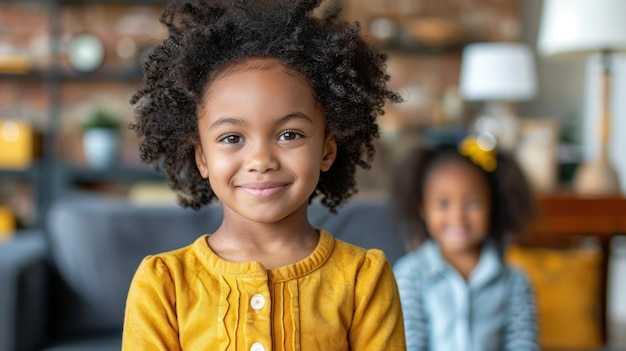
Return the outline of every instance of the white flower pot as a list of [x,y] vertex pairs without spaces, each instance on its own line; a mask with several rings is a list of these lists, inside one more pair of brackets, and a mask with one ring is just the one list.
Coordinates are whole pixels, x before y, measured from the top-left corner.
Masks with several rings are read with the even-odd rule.
[[117,131],[108,129],[101,129],[95,128],[85,132],[83,136],[84,149],[87,162],[90,167],[98,169],[108,168],[114,164],[117,158],[119,139],[119,135]]

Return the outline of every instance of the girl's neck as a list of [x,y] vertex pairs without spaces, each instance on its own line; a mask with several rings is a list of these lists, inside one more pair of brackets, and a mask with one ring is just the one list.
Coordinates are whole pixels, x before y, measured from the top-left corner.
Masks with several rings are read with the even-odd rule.
[[257,223],[249,221],[225,210],[222,225],[208,238],[208,243],[214,252],[223,259],[234,262],[260,262],[269,270],[298,262],[310,255],[317,246],[319,239],[319,234],[308,221],[305,207],[277,223]]
[[480,259],[481,251],[481,247],[473,248],[475,249],[459,252],[448,253],[442,251],[441,253],[445,260],[461,274],[465,281],[468,281],[471,274],[477,265]]

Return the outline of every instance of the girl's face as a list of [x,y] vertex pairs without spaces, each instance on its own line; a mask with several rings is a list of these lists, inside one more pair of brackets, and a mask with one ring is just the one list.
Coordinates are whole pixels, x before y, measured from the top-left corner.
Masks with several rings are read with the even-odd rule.
[[427,230],[431,237],[438,242],[443,255],[475,253],[479,252],[481,245],[488,233],[490,223],[491,205],[490,191],[484,174],[470,165],[457,161],[450,161],[438,165],[429,172],[424,185],[423,216]]
[[262,223],[275,223],[306,207],[310,196],[316,188],[321,171],[327,171],[335,159],[337,147],[334,137],[325,135],[325,117],[314,96],[313,90],[303,78],[279,64],[269,61],[256,60],[243,63],[217,78],[207,87],[199,115],[198,124],[200,143],[195,150],[196,163],[202,176],[209,179],[212,189],[223,205],[225,216],[233,214],[245,220]]

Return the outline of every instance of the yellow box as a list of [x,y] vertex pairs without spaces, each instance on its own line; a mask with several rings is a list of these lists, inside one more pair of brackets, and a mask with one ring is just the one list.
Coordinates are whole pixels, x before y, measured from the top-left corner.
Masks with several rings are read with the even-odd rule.
[[16,221],[15,217],[13,213],[8,207],[0,206],[0,240],[5,240],[10,238],[14,232],[16,228]]
[[23,74],[29,72],[31,69],[32,59],[26,55],[16,54],[12,55],[2,54],[0,56],[0,73],[4,73]]
[[27,123],[17,119],[0,119],[0,168],[19,169],[24,169],[29,167],[32,162],[34,150],[34,137],[32,127]]

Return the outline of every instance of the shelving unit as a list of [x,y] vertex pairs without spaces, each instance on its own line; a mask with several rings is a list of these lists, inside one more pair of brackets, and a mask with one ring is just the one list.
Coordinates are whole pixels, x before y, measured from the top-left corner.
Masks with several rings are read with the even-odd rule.
[[[115,169],[100,171],[86,168],[81,151],[79,125],[82,105],[90,103],[90,94],[106,97],[132,111],[127,101],[141,82],[141,69],[137,63],[143,50],[148,49],[158,30],[164,29],[157,21],[165,0],[30,0],[0,2],[0,6],[24,6],[40,15],[45,11],[45,26],[37,29],[48,35],[48,63],[36,67],[24,74],[0,73],[0,88],[3,82],[17,82],[25,86],[38,85],[46,101],[43,123],[37,127],[42,135],[41,150],[35,171],[16,172],[0,170],[0,179],[23,179],[34,184],[37,205],[36,226],[43,226],[43,215],[51,202],[58,196],[79,186],[89,186],[104,183],[128,184],[138,180],[159,180],[165,177],[151,169],[146,169],[137,158],[136,145],[130,145],[132,137],[126,137],[122,160]],[[458,1],[444,2],[432,0],[338,0],[344,4],[344,16],[351,21],[361,21],[363,32],[389,53],[388,70],[392,78],[389,85],[396,91],[412,94],[419,99],[408,96],[406,104],[388,107],[380,122],[382,131],[405,130],[411,132],[426,125],[440,123],[450,115],[443,100],[449,99],[457,83],[460,49],[467,42],[478,40],[514,40],[518,34],[518,0],[511,0],[495,3],[489,0]],[[105,44],[107,58],[103,66],[91,73],[78,73],[68,66],[64,50],[70,36],[84,31],[96,32]],[[375,39],[373,22],[377,18],[391,21],[397,31],[393,39]],[[137,52],[132,60],[116,54],[115,44],[123,36],[134,37]],[[10,25],[26,31],[28,21],[15,20],[19,13],[3,19],[4,12],[0,11],[0,42],[3,34],[2,27]],[[445,24],[453,26],[460,24],[463,28],[460,32],[450,27],[453,33],[443,41],[429,41],[428,36],[442,34],[436,29]],[[389,149],[381,153],[395,153],[391,158],[398,158],[398,150],[406,150],[405,139],[392,145],[384,145]],[[385,167],[381,167],[378,173],[374,169],[372,173],[386,178]],[[2,89],[0,89],[0,118],[2,115]],[[22,41],[26,53],[28,45]],[[3,103],[11,103],[8,98]]]
[[[142,77],[138,50],[145,48],[147,44],[137,41],[137,51],[133,59],[126,59],[125,65],[110,61],[115,60],[115,48],[111,46],[111,33],[117,29],[108,27],[90,28],[99,23],[84,19],[96,13],[107,17],[107,11],[123,14],[127,11],[134,11],[140,16],[142,11],[150,14],[143,16],[158,25],[158,15],[165,0],[133,0],[129,1],[93,0],[34,0],[25,2],[8,2],[0,3],[19,15],[20,6],[23,6],[23,15],[28,22],[28,15],[39,16],[45,11],[47,24],[45,28],[46,33],[38,33],[49,38],[48,62],[44,65],[37,65],[25,73],[0,73],[0,84],[14,83],[34,85],[44,93],[39,93],[38,98],[46,100],[44,122],[36,127],[42,135],[41,151],[32,167],[24,170],[0,169],[0,182],[27,182],[33,188],[32,195],[35,221],[27,226],[44,227],[46,209],[56,197],[85,185],[104,183],[114,183],[129,184],[135,181],[146,180],[155,181],[164,180],[164,175],[135,161],[122,160],[111,169],[91,169],[74,155],[70,158],[62,146],[67,140],[74,139],[71,149],[76,149],[78,138],[76,114],[77,106],[92,104],[85,96],[107,97],[108,91],[99,89],[104,86],[110,90],[133,91],[138,87]],[[69,37],[81,31],[89,31],[101,36],[106,46],[105,60],[102,66],[90,73],[82,73],[68,67],[65,49]],[[123,105],[131,98],[128,94],[120,98],[111,97]],[[68,126],[73,127],[74,134],[68,134]],[[84,95],[75,98],[75,90]],[[93,6],[97,6],[99,11],[89,11]],[[14,104],[29,104],[22,100]],[[7,201],[0,198],[0,204]],[[33,14],[33,8],[39,9]],[[133,36],[124,32],[124,36]],[[123,115],[123,120],[130,116]]]

